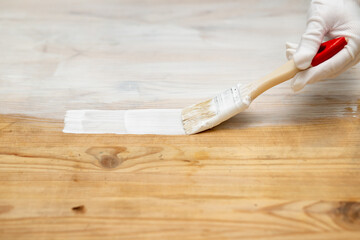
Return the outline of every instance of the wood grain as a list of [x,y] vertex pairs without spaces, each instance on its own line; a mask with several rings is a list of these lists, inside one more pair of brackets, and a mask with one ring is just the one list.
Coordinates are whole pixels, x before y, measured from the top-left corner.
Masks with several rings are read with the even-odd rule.
[[360,119],[346,118],[333,120],[325,119],[320,123],[288,126],[259,127],[235,130],[220,127],[195,136],[74,135],[61,133],[62,122],[2,115],[0,121],[2,125],[0,143],[0,235],[5,239],[159,239],[358,239],[360,232],[360,126]]
[[181,108],[212,96],[240,81],[244,83],[258,79],[285,63],[285,41],[297,42],[304,28],[308,1],[290,0],[263,1],[167,0],[84,0],[72,1],[13,0],[0,2],[0,181],[0,239],[127,239],[302,239],[360,239],[360,69],[357,65],[335,79],[308,86],[300,94],[293,94],[286,82],[260,96],[247,111],[211,130],[194,136],[76,135],[62,133],[64,111],[71,109]]

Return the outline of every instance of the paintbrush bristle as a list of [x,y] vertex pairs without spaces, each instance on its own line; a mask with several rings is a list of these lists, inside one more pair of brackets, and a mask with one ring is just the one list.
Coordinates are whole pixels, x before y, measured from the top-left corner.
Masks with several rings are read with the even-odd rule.
[[199,132],[199,123],[203,123],[207,121],[212,118],[216,117],[217,113],[216,111],[216,107],[214,106],[213,99],[209,99],[209,100],[192,105],[183,109],[182,112],[182,121],[185,133],[188,134],[193,134]]
[[249,96],[249,87],[238,84],[236,86],[229,89],[218,95],[212,99],[187,107],[182,110],[182,122],[184,130],[186,134],[194,134],[211,128],[227,120],[233,116],[246,109],[247,109],[251,102],[251,98]]

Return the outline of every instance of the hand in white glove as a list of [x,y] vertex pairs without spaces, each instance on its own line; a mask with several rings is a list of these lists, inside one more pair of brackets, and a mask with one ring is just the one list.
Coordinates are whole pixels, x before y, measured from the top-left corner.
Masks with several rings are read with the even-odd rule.
[[[306,31],[303,35],[299,45],[290,43],[286,43],[286,54],[288,59],[293,58],[296,66],[303,71],[299,72],[292,80],[291,84],[294,91],[299,91],[307,84],[322,80],[323,79],[334,78],[360,61],[360,1],[352,0],[312,0],[309,11]],[[346,37],[349,43],[338,53],[330,59],[318,66],[309,68],[312,61],[325,37],[331,39],[339,37]]]

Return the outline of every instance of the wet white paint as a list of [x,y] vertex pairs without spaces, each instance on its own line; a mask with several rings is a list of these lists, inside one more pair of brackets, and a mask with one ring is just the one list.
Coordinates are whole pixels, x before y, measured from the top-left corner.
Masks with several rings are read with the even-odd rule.
[[65,122],[64,133],[78,133],[101,134],[111,133],[116,134],[148,134],[171,135],[185,135],[181,119],[181,109],[145,109],[143,110],[73,110],[67,111],[64,122]]

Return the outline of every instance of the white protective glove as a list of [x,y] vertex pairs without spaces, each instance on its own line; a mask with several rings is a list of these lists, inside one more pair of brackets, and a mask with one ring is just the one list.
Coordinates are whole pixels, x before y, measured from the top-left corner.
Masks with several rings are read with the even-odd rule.
[[[286,55],[289,60],[293,58],[296,66],[301,70],[308,69],[298,73],[291,81],[292,88],[295,92],[301,90],[307,84],[313,83],[325,79],[334,78],[360,61],[360,0],[312,0],[310,6],[308,14],[307,27],[305,33],[303,34],[299,45],[291,43],[286,43]],[[321,43],[327,38],[329,40],[338,37],[347,37],[348,43],[344,49],[325,62],[315,67],[310,67],[312,59],[316,54]]]

